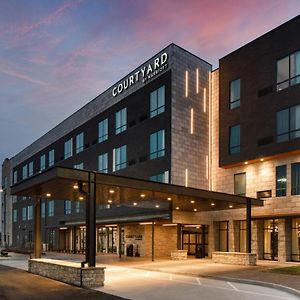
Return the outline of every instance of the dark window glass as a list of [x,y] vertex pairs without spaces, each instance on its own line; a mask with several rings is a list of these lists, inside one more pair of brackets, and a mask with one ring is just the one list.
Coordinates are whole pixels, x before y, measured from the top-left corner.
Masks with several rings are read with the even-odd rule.
[[234,177],[234,194],[236,195],[245,196],[246,194],[246,173],[242,173],[238,174],[235,174]]
[[99,121],[98,128],[98,142],[100,143],[108,139],[108,120],[107,118],[105,119],[100,122]]
[[164,130],[160,130],[160,131],[154,133],[150,135],[150,158],[151,160],[154,159],[161,157],[163,157],[165,154],[165,132]]
[[165,86],[161,86],[161,87],[150,93],[150,118],[162,113],[165,111]]
[[232,109],[236,108],[240,106],[240,79],[237,79],[230,82],[230,109]]
[[115,133],[118,134],[126,130],[127,128],[127,108],[123,108],[123,109],[117,112],[116,111],[115,118]]
[[293,163],[291,166],[291,194],[294,195],[299,195],[300,193],[300,163]]
[[287,180],[286,175],[286,165],[281,165],[283,166],[277,166],[276,169],[276,197],[285,196],[286,196],[286,184]]
[[232,154],[240,153],[240,125],[236,125],[231,127],[230,128],[230,138],[229,153]]

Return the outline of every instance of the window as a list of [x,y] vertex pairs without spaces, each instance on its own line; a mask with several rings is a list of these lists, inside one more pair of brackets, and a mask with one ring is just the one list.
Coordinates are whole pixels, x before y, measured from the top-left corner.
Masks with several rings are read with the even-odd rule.
[[48,158],[49,162],[47,163],[49,163],[49,167],[53,166],[55,162],[55,150],[53,149],[51,150],[50,150],[48,154]]
[[[108,155],[109,154],[105,153],[98,156],[98,168],[99,172],[104,173],[108,173]],[[126,158],[125,159],[126,161]]]
[[127,128],[127,108],[123,108],[123,109],[117,112],[116,111],[115,118],[115,133],[118,134],[126,130]]
[[45,218],[46,212],[46,205],[45,201],[42,201],[41,204],[41,217],[44,218]]
[[71,201],[69,200],[65,200],[64,203],[64,214],[67,215],[71,214]]
[[230,222],[226,221],[221,221],[223,222],[219,222],[219,251],[226,252],[228,252],[229,248],[228,241],[228,230],[229,228],[228,223]]
[[98,142],[100,143],[108,139],[108,120],[107,118],[105,119],[100,122],[99,121],[98,128]]
[[230,128],[230,139],[229,154],[235,154],[240,153],[240,126],[239,124],[231,127]]
[[28,173],[29,177],[33,175],[33,162],[30,162],[28,165]]
[[124,145],[120,147],[119,148],[113,149],[113,171],[117,171],[126,168],[127,164],[127,147],[128,146]]
[[169,183],[169,171],[167,171],[163,172],[163,173],[151,176],[149,178],[150,181],[165,183]]
[[271,198],[272,196],[272,190],[266,190],[264,191],[257,191],[257,196],[255,196],[259,199],[267,198]]
[[54,200],[50,200],[49,202],[48,200],[48,216],[50,217],[54,216]]
[[23,166],[22,173],[22,179],[26,179],[28,176],[28,165],[27,164]]
[[230,82],[230,109],[232,109],[236,108],[240,106],[240,79],[237,79]]
[[32,220],[33,218],[33,206],[31,205],[27,207],[27,218],[28,220]]
[[294,163],[292,164],[291,165],[291,195],[300,195],[300,163]]
[[64,159],[66,159],[72,156],[73,154],[73,140],[72,138],[70,139],[64,143]]
[[13,212],[13,222],[17,222],[17,209],[14,209]]
[[300,83],[300,51],[298,51],[277,61],[277,91],[279,91],[289,87],[290,86],[295,85]]
[[43,154],[40,158],[40,169],[41,171],[45,169],[46,167],[46,156],[44,155]]
[[163,157],[165,154],[165,130],[161,130],[159,131],[154,133],[150,135],[150,158],[151,160],[154,159],[161,157]]
[[150,93],[150,118],[154,117],[159,114],[163,113],[165,110],[165,86],[161,86],[161,87],[157,89]]
[[286,196],[286,187],[287,183],[286,172],[286,165],[281,165],[283,166],[277,166],[276,169],[276,197],[285,196]]
[[80,201],[76,201],[75,204],[75,209],[76,213],[81,213],[82,211],[82,203]]
[[25,221],[26,221],[27,217],[27,209],[28,208],[24,207],[22,209],[22,220]]
[[82,169],[80,170],[84,169],[84,164],[82,161],[81,163],[75,164],[74,167],[76,169]]
[[239,174],[234,174],[234,194],[236,195],[245,196],[246,194],[246,173],[241,173]]
[[83,151],[84,149],[84,134],[83,132],[79,134],[76,137],[76,152],[77,154]]
[[16,184],[18,180],[18,174],[16,169],[13,173],[13,184]]
[[278,112],[277,113],[277,142],[281,142],[286,141],[300,137],[300,105],[298,105],[283,110]]

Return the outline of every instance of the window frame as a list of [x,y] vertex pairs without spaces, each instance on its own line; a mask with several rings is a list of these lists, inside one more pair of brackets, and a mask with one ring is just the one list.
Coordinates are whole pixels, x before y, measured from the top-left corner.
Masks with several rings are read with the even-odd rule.
[[84,132],[82,132],[76,135],[76,145],[75,150],[76,154],[77,154],[81,153],[84,149]]
[[[159,130],[150,134],[150,152],[149,150],[150,156],[150,160],[159,159],[157,158],[163,157],[165,156],[166,148],[166,136],[165,129],[160,129],[162,130]],[[162,131],[162,148],[159,148],[159,146],[160,138],[159,140],[160,135],[159,135]],[[152,145],[153,140],[155,140],[155,145],[157,146]]]
[[[241,126],[240,124],[236,124],[229,127],[229,147],[228,152],[229,150],[229,155],[231,155],[240,154],[241,152]],[[231,133],[232,135],[231,130],[235,127],[239,127],[239,144],[237,145],[231,146]],[[237,148],[238,150],[238,152],[232,152],[233,148],[234,149]]]
[[[149,93],[149,106],[150,118],[152,118],[156,116],[165,112],[165,108],[166,102],[165,100],[166,96],[166,90],[165,85],[163,85]],[[159,93],[160,89],[163,89],[163,104],[159,106]],[[153,109],[152,107],[152,98],[151,98],[155,93],[155,105]]]
[[[241,78],[237,78],[232,80],[229,82],[229,106],[230,110],[233,110],[240,107],[241,105]],[[236,82],[239,81],[239,98],[235,100],[232,101],[231,97],[232,93],[231,84],[235,82]],[[235,106],[236,102],[239,105]]]
[[[115,113],[115,133],[116,135],[121,133],[127,130],[127,107],[125,107],[119,110]],[[125,114],[124,112],[125,110]],[[121,124],[118,124],[119,123]]]
[[[280,165],[275,167],[275,181],[276,197],[286,197],[287,191],[287,165]],[[279,168],[284,168],[285,178],[285,180],[281,180],[281,182],[286,182],[283,185],[285,186],[282,188],[279,187],[278,180],[279,182],[278,175],[279,171],[278,173]]]
[[[108,140],[108,118],[106,118],[104,119],[98,123],[98,143],[101,143],[107,140]],[[100,136],[100,132],[103,128],[104,133],[101,135]]]
[[[104,153],[103,153],[99,155],[98,156],[98,170],[100,173],[104,173],[107,174],[108,172],[108,153],[106,152]],[[102,162],[104,161],[100,159],[104,158],[105,160],[105,162],[106,168],[100,168],[100,162]]]
[[[73,156],[73,138],[71,138],[66,141],[65,140],[64,147],[64,159],[67,159]],[[71,149],[68,149],[69,148]]]

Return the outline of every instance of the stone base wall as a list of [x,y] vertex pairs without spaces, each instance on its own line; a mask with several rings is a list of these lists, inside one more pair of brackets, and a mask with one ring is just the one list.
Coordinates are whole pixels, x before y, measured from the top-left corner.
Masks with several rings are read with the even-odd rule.
[[187,258],[187,250],[174,250],[172,251],[171,252],[171,259],[174,260],[186,260]]
[[213,252],[212,254],[212,258],[213,262],[218,263],[222,263],[240,265],[251,265],[253,266],[257,264],[257,255],[253,253],[230,252],[229,252]]
[[89,288],[94,287],[103,286],[105,277],[105,267],[89,267],[81,268],[79,263],[75,263],[58,260],[46,259],[29,259],[28,262],[28,271],[34,274],[46,277],[63,282],[77,286]]

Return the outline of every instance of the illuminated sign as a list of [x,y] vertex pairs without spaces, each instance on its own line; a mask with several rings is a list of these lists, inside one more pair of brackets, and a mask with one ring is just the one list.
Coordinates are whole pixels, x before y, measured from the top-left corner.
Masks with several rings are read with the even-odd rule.
[[168,59],[168,54],[165,52],[160,55],[160,56],[155,58],[152,63],[148,63],[150,64],[144,66],[137,71],[126,78],[112,89],[112,94],[114,97],[120,94],[136,83],[142,80],[143,83],[145,83],[152,78],[166,69],[167,69],[168,65],[167,63]]

